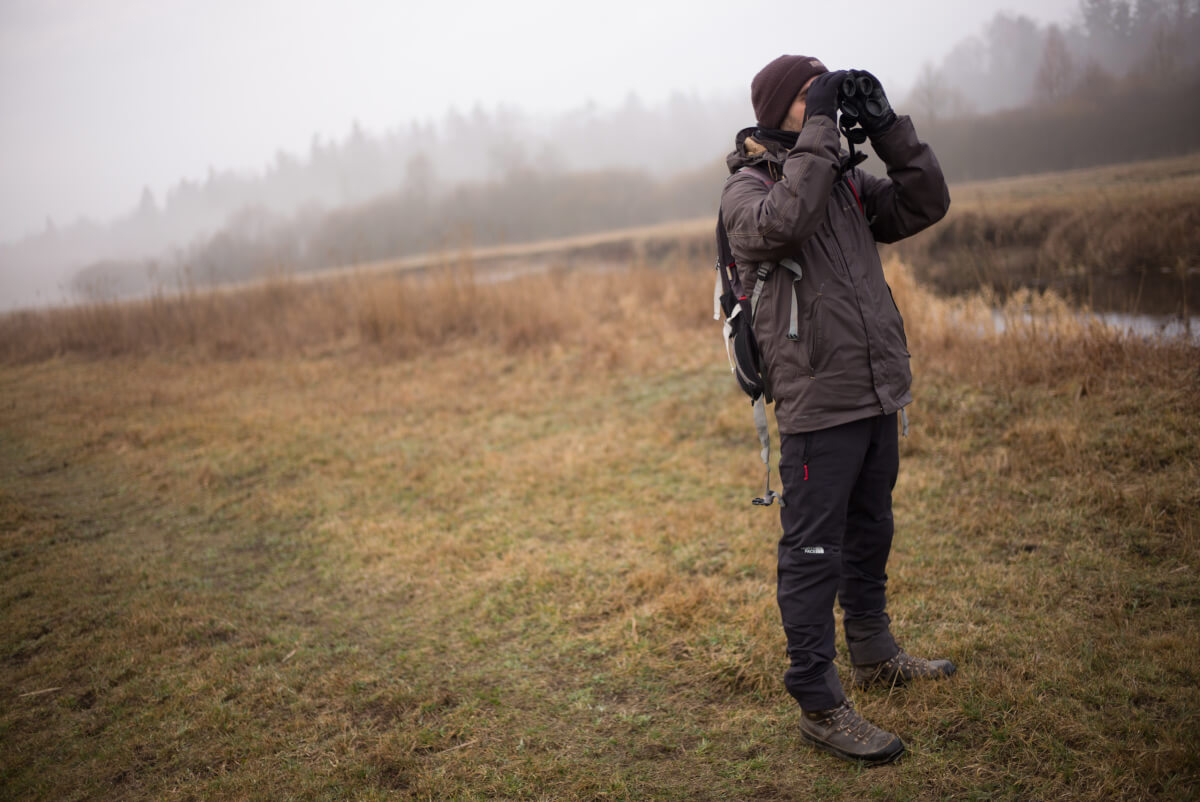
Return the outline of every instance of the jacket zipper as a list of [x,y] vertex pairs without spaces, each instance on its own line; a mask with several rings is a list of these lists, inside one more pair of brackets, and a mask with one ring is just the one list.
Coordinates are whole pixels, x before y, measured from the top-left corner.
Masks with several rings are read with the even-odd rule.
[[[835,226],[830,225],[830,230],[837,245],[838,259],[844,269],[846,277],[854,292],[856,305],[862,315],[862,303],[859,297],[857,284],[854,280],[849,263],[846,259],[844,248]],[[863,321],[864,333],[868,335],[865,339],[868,360],[868,364],[871,368],[872,387],[878,395],[878,387],[875,382],[873,369],[874,363],[871,353],[871,342],[869,334],[866,330],[865,316]]]
[[817,296],[810,308],[810,313],[809,317],[811,333],[809,349],[810,378],[815,378],[815,363],[817,352],[817,347],[820,337],[820,311],[823,294],[823,286],[818,289]]

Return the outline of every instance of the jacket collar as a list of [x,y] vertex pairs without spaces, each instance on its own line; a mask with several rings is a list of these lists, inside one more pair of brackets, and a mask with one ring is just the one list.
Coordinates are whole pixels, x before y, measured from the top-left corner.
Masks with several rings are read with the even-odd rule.
[[[741,129],[735,137],[735,149],[725,158],[730,175],[747,166],[754,166],[767,172],[776,181],[782,173],[782,166],[787,157],[788,150],[780,143],[765,139],[761,141],[752,136],[758,129],[757,125]],[[867,154],[859,151],[852,160],[846,150],[840,150],[840,172],[844,173],[855,167],[867,158]]]

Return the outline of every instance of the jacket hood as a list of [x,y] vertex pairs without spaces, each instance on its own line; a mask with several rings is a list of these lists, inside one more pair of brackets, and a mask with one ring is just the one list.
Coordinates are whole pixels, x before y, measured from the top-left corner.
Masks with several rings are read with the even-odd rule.
[[786,157],[786,151],[782,145],[770,141],[760,142],[752,136],[757,130],[758,126],[750,126],[739,131],[735,138],[735,149],[726,157],[726,163],[730,174],[734,173],[746,166],[759,164],[765,161],[781,166]]

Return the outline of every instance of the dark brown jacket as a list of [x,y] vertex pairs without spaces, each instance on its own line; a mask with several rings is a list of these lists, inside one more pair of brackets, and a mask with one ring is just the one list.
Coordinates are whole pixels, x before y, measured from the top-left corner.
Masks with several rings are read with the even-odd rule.
[[[949,195],[940,167],[930,148],[918,140],[909,117],[899,116],[895,125],[871,143],[887,167],[888,179],[879,179],[855,168],[839,179],[841,160],[838,132],[826,116],[811,117],[790,151],[773,142],[757,143],[750,128],[738,133],[735,151],[726,159],[731,173],[720,206],[742,284],[748,293],[754,285],[759,265],[789,258],[800,264],[804,276],[797,281],[793,272],[776,266],[767,277],[754,322],[781,433],[791,434],[816,430],[879,414],[891,414],[910,403],[911,372],[903,322],[883,275],[876,242],[893,242],[916,233],[942,218],[949,207]],[[798,339],[787,339],[794,288],[798,304]]]

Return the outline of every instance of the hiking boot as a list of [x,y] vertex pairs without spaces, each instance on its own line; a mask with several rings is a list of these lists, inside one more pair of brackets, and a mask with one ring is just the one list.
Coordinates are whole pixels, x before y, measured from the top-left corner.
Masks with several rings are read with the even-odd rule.
[[800,727],[802,737],[816,747],[845,760],[858,762],[868,766],[880,765],[894,761],[904,753],[905,747],[900,738],[872,724],[856,712],[849,700],[844,700],[840,706],[829,710],[803,712]]
[[853,685],[861,689],[872,687],[896,687],[918,679],[940,679],[953,675],[957,669],[950,660],[928,660],[911,656],[901,649],[894,657],[887,661],[879,663],[853,667]]

